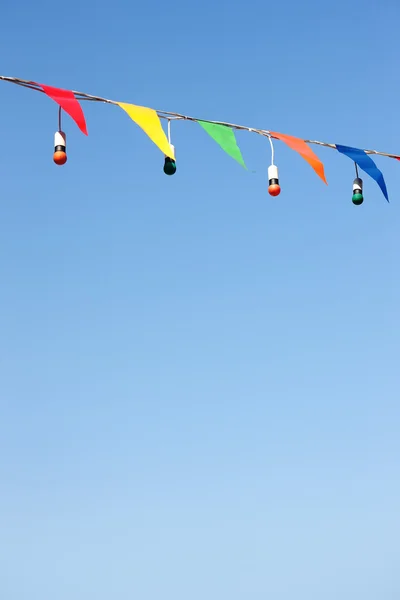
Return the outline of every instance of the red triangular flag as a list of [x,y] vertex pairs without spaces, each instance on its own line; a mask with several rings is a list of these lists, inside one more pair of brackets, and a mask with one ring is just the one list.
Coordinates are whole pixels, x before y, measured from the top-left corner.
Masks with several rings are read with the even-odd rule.
[[38,84],[48,96],[56,102],[75,122],[81,131],[86,135],[88,135],[84,113],[80,104],[72,91],[56,88],[42,84]]

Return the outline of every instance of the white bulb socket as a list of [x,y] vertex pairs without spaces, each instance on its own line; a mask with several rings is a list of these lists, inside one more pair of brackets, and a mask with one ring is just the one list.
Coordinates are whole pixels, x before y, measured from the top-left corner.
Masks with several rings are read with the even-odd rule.
[[275,165],[270,165],[268,168],[268,177],[269,181],[274,180],[279,180],[278,167]]
[[357,178],[354,179],[353,186],[353,193],[360,192],[358,191],[362,192],[363,190],[363,183],[362,179],[357,177]]
[[55,134],[54,139],[54,147],[60,146],[64,147],[65,150],[66,146],[66,135],[65,133],[61,131],[57,131]]

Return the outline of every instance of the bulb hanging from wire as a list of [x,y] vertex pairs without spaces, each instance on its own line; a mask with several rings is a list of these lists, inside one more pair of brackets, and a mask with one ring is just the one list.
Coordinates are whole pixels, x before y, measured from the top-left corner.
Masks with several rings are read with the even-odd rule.
[[268,168],[268,176],[269,184],[268,191],[270,195],[275,197],[279,195],[281,191],[279,183],[279,178],[278,169],[274,162],[274,147],[273,142],[271,136],[268,136],[271,148],[271,164]]
[[59,165],[63,165],[67,162],[66,145],[66,134],[61,131],[56,131],[54,139],[54,152],[53,159],[55,164]]
[[[165,156],[164,169],[163,169],[165,174],[170,176],[175,174],[176,170],[176,163],[175,159]],[[171,145],[172,148],[175,152],[175,149],[173,145]]]
[[353,204],[358,206],[362,204],[364,199],[363,196],[363,182],[361,178],[359,177],[358,166],[356,162],[354,162],[356,177],[353,182],[353,193],[352,200]]
[[[165,174],[171,176],[175,174],[176,172],[176,163],[175,159],[165,155],[164,169],[163,169]],[[171,140],[171,122],[172,121],[168,120],[168,141],[173,151],[174,156],[175,154],[175,147],[172,145]]]
[[62,111],[60,105],[58,113],[58,130],[55,134],[54,141],[54,149],[53,160],[55,164],[59,165],[63,165],[67,162],[66,145],[66,134],[62,130]]
[[270,195],[275,197],[279,195],[281,191],[281,188],[279,184],[279,178],[278,169],[276,165],[270,165],[268,169],[268,174],[269,184],[268,191]]
[[358,206],[362,204],[364,200],[363,193],[363,182],[361,178],[357,177],[356,177],[353,182],[353,193],[352,200],[353,204]]

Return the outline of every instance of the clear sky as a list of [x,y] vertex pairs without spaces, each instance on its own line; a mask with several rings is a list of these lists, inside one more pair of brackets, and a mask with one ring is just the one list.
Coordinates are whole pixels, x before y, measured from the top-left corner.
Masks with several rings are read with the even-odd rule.
[[[231,160],[195,123],[177,123],[172,130],[179,168],[174,178],[163,175],[163,155],[118,107],[85,103],[89,135],[86,139],[66,116],[69,162],[63,169],[52,164],[53,136],[57,126],[57,106],[43,95],[1,82],[0,335],[0,597],[5,600],[205,600],[355,600],[397,600],[400,596],[399,285],[400,164],[391,159],[375,158],[385,176],[391,201],[388,205],[375,182],[364,176],[365,204],[357,209],[351,202],[354,169],[350,160],[329,149],[315,149],[325,164],[328,188],[299,156],[281,144],[275,144],[283,194],[277,199],[267,195],[268,140],[243,132],[237,138],[250,172]],[[3,0],[0,73],[207,119],[225,120],[329,142],[400,153],[398,30],[400,10],[397,0],[319,1],[184,2],[72,1],[64,3]]]

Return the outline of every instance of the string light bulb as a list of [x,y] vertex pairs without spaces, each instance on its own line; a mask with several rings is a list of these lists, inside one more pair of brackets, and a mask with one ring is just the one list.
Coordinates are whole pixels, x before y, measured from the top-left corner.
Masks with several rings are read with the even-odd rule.
[[[163,169],[165,174],[170,176],[175,174],[177,168],[175,159],[171,158],[172,157],[165,156],[164,169]],[[171,145],[171,146],[175,154],[175,149],[173,145]]]
[[[175,159],[165,155],[164,169],[163,169],[165,174],[171,176],[175,174],[176,172],[176,163]],[[172,145],[171,140],[171,122],[169,118],[168,121],[167,131],[168,135],[168,140],[169,144],[173,151],[173,155],[175,156],[175,147]]]
[[53,159],[55,164],[60,166],[65,164],[67,162],[66,145],[66,134],[60,130],[55,133],[54,144],[54,152]]
[[353,193],[352,200],[353,204],[358,206],[362,204],[364,200],[363,195],[363,182],[361,178],[357,177],[356,177],[353,182]]
[[281,191],[281,188],[279,184],[279,178],[278,169],[276,165],[270,165],[268,169],[268,174],[269,184],[268,191],[271,196],[275,197],[279,195]]
[[361,178],[359,177],[358,166],[356,162],[354,162],[356,177],[353,182],[353,192],[352,201],[354,205],[358,206],[362,204],[364,200],[363,195],[363,182]]
[[280,194],[281,190],[279,183],[279,178],[278,169],[274,162],[274,147],[272,139],[270,135],[268,137],[271,149],[271,164],[268,168],[268,176],[269,184],[268,191],[271,196],[275,197]]
[[53,160],[55,164],[60,166],[65,164],[67,162],[66,145],[66,134],[62,130],[62,111],[60,105],[58,112],[58,130],[55,134],[54,141],[54,149]]

